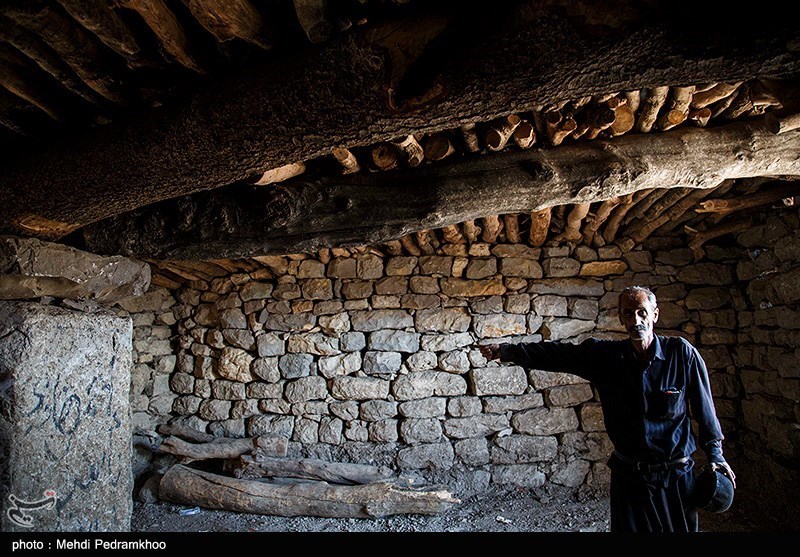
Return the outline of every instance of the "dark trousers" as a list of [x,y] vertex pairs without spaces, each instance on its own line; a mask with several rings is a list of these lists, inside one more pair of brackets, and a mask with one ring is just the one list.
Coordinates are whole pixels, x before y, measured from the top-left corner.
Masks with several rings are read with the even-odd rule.
[[611,518],[610,525],[612,532],[698,532],[698,513],[690,499],[694,482],[694,476],[692,472],[693,463],[689,463],[684,468],[651,474],[641,474],[625,470],[616,470],[612,468],[610,491]]

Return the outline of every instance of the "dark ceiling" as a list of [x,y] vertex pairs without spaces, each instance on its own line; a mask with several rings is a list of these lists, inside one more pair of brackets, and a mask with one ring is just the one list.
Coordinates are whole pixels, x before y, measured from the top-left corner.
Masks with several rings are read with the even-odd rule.
[[[494,158],[500,167],[524,149],[534,154],[520,168],[546,157],[548,149],[618,141],[619,136],[717,128],[736,122],[759,122],[767,115],[786,120],[800,109],[800,28],[769,2],[742,13],[724,3],[543,1],[476,2],[393,0],[4,0],[0,1],[0,151],[4,156],[0,178],[0,231],[74,243],[101,252],[165,257],[178,252],[200,258],[197,246],[218,244],[216,255],[222,257],[366,243],[374,243],[485,216],[590,202],[592,217],[604,201],[634,195],[627,183],[588,195],[551,190],[516,205],[498,190],[485,190],[455,212],[401,195],[395,183],[455,174],[478,155]],[[388,177],[373,193],[400,212],[367,228],[342,224],[363,218],[350,211],[360,200],[331,192],[373,183],[379,172]],[[794,180],[793,170],[786,175],[749,172],[742,186],[727,181],[726,195],[749,195],[758,184]],[[320,206],[329,203],[342,215],[320,228],[313,227]],[[440,180],[415,197],[445,198]],[[291,218],[310,222],[305,237],[292,225]],[[357,173],[338,160],[348,155],[358,162]],[[262,210],[255,228],[246,207]],[[650,123],[646,111],[660,97]]]

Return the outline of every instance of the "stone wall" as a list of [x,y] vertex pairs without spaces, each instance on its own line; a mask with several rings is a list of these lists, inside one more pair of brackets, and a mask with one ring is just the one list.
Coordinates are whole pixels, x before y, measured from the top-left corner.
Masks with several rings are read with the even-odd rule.
[[402,472],[447,482],[462,490],[480,490],[491,482],[532,487],[544,485],[605,489],[609,478],[605,462],[611,449],[605,434],[598,400],[589,385],[575,376],[534,371],[484,361],[476,344],[546,339],[578,342],[588,337],[621,338],[616,309],[618,292],[632,284],[648,284],[658,296],[661,315],[657,328],[661,334],[682,335],[698,347],[709,369],[716,406],[726,436],[725,453],[735,465],[749,453],[756,462],[778,458],[790,466],[798,463],[797,268],[797,211],[789,210],[744,233],[705,247],[699,260],[678,236],[656,237],[624,254],[617,246],[532,248],[521,244],[441,244],[435,253],[418,256],[391,256],[369,251],[331,258],[302,255],[263,257],[261,270],[196,281],[177,291],[153,290],[133,306],[135,363],[132,391],[133,422],[145,430],[170,419],[221,436],[281,435],[289,438],[291,454],[392,465]]
[[771,527],[796,529],[795,513],[800,503],[797,471],[800,467],[800,213],[796,208],[769,212],[757,220],[758,225],[738,235],[737,244],[742,248],[736,271],[742,290],[742,303],[737,315],[739,326],[733,358],[741,383],[741,484],[746,491],[754,514],[772,517]]
[[[663,325],[694,338],[700,319],[692,320],[693,288],[674,283],[677,266],[689,263],[683,250],[633,251],[623,255],[618,247],[538,248],[509,244],[444,245],[435,255],[382,257],[372,253],[323,261],[306,255],[261,258],[268,267],[254,273],[232,275],[190,285],[173,294],[157,289],[136,302],[134,347],[136,352],[132,391],[133,422],[145,429],[169,418],[220,436],[284,435],[291,440],[295,454],[389,464],[407,473],[454,481],[461,487],[480,489],[490,482],[536,487],[549,482],[573,488],[584,485],[603,489],[607,484],[606,462],[610,449],[596,397],[588,384],[573,375],[526,371],[514,366],[488,364],[476,349],[476,343],[552,339],[579,341],[590,335],[614,339],[621,330],[616,318],[616,294],[625,286],[639,282],[656,285],[663,299]],[[732,268],[716,264],[706,270],[732,283]]]

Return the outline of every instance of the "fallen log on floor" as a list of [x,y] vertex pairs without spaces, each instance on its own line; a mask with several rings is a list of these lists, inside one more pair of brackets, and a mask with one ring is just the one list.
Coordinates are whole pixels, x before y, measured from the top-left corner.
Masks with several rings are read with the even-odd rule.
[[254,449],[255,445],[253,438],[239,439],[218,439],[212,442],[204,443],[191,443],[174,436],[170,436],[161,443],[158,450],[191,460],[224,459],[236,458]]
[[290,485],[232,478],[194,469],[179,464],[171,467],[165,474],[159,486],[159,494],[162,500],[180,504],[196,505],[206,508],[278,516],[313,516],[335,518],[375,518],[400,514],[436,514],[447,510],[460,501],[448,491],[438,486],[420,489],[403,489],[390,482],[377,482],[363,485],[345,486],[336,486],[323,482],[301,481]]
[[[231,438],[219,437],[188,427],[172,424],[162,424],[157,427],[157,432],[169,438],[181,438],[169,442],[163,450],[172,454],[189,457],[196,460],[201,459],[193,455],[224,453],[226,449],[210,448],[202,448],[193,444],[222,444],[231,447],[248,447],[254,451],[259,451],[267,456],[276,457],[283,457],[287,455],[288,449],[288,441],[285,437],[266,435],[248,438]],[[239,451],[234,457],[212,456],[207,458],[234,458],[244,453]],[[180,443],[181,439],[185,443]]]
[[395,475],[393,471],[386,467],[363,464],[335,462],[308,458],[278,458],[243,454],[239,459],[239,464],[234,468],[233,473],[236,478],[251,478],[264,477],[269,478],[280,477],[301,478],[326,481],[332,483],[349,485],[356,484],[363,484],[392,479]]
[[172,424],[161,424],[156,428],[158,433],[167,436],[176,436],[188,441],[199,443],[213,442],[218,438],[213,435],[188,427]]

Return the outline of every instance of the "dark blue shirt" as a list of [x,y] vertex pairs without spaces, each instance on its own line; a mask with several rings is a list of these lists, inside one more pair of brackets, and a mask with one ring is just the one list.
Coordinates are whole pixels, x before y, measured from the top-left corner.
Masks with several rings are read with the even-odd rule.
[[699,352],[683,338],[655,336],[650,362],[638,361],[630,339],[615,341],[590,339],[578,344],[548,342],[500,345],[500,358],[530,369],[571,373],[589,380],[599,394],[607,433],[616,451],[636,461],[659,462],[690,456],[697,448],[688,410],[697,422],[699,443],[711,462],[723,462],[721,444],[723,436],[713,402],[707,369]]

